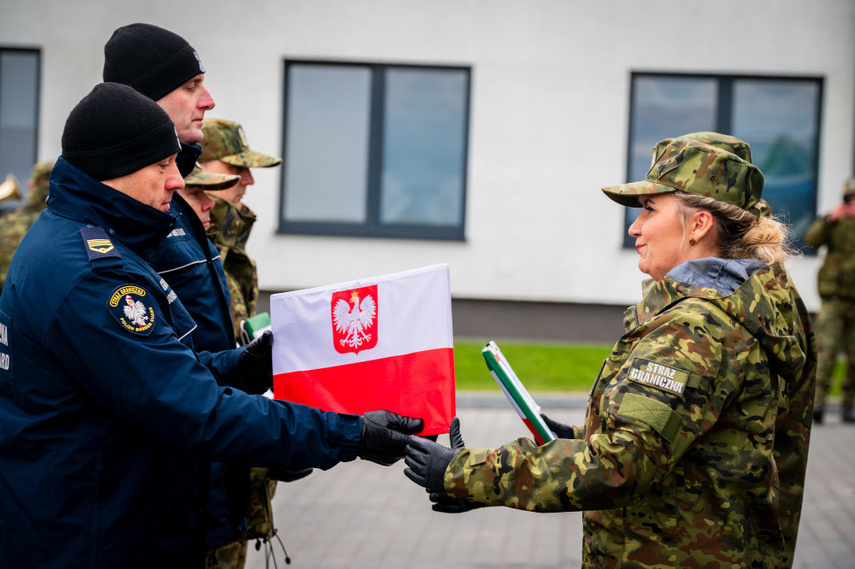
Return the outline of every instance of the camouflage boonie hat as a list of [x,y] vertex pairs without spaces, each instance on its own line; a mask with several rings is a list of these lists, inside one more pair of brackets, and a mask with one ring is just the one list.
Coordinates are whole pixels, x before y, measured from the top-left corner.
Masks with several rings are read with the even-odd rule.
[[240,176],[236,175],[231,175],[210,173],[203,171],[197,163],[192,171],[184,180],[185,186],[204,186],[205,191],[217,191],[227,189],[233,186],[240,180]]
[[845,196],[855,194],[855,178],[850,178],[844,182],[844,186],[843,195]]
[[683,135],[676,138],[667,138],[657,143],[653,150],[652,166],[661,156],[666,147],[671,146],[675,155],[682,145],[689,141],[694,141],[716,147],[736,155],[740,158],[748,162],[752,162],[751,152],[749,144],[733,136],[707,131],[701,131]]
[[644,181],[635,182],[602,188],[603,192],[615,202],[628,207],[641,207],[638,196],[670,193],[679,190],[690,194],[709,197],[738,206],[756,215],[764,215],[765,206],[761,198],[764,182],[763,174],[756,166],[725,150],[689,139],[684,143],[673,143],[665,146],[660,156],[650,169]]
[[202,151],[199,161],[203,163],[214,160],[219,160],[240,167],[272,167],[281,164],[281,158],[276,158],[254,151],[250,149],[241,125],[235,122],[221,119],[205,118],[203,122],[202,131],[204,136],[201,143]]

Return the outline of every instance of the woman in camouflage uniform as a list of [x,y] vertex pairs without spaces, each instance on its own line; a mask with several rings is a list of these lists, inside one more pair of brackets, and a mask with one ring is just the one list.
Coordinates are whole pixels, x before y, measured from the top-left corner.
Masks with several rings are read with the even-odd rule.
[[571,427],[551,422],[560,438],[539,447],[523,438],[496,449],[467,449],[459,443],[450,448],[413,436],[407,451],[407,476],[428,489],[438,511],[464,511],[474,505],[505,506],[534,511],[584,510],[584,567],[791,567],[802,501],[813,402],[816,349],[808,314],[785,269],[785,231],[779,223],[767,216],[768,207],[761,199],[763,176],[755,166],[728,151],[692,140],[677,140],[661,149],[644,181],[602,189],[611,199],[623,205],[644,207],[629,233],[636,239],[640,269],[653,277],[641,302],[626,312],[625,333],[615,345],[592,388],[584,427]]

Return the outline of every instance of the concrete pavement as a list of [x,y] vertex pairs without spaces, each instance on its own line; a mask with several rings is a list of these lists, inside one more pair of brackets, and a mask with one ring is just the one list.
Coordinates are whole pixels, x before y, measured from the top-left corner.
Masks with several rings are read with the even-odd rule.
[[[581,566],[581,513],[538,514],[502,508],[476,510],[459,516],[432,512],[426,493],[403,476],[403,463],[387,468],[357,460],[288,484],[279,484],[274,500],[275,524],[295,568],[370,569],[385,567],[400,569],[571,568]],[[806,493],[794,569],[850,569],[855,567],[855,426],[840,424],[839,414],[833,408],[824,425],[813,429],[806,485]],[[464,438],[470,446],[495,447],[528,433],[502,396],[458,393],[458,410]],[[534,395],[543,409],[555,419],[568,423],[581,423],[584,415],[584,395]],[[285,567],[284,554],[276,543],[272,559],[251,547],[246,568]]]

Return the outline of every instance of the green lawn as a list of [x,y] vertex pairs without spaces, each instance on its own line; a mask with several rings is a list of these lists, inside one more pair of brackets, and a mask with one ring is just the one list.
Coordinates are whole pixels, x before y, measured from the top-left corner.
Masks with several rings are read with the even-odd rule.
[[[533,343],[519,343],[502,341],[497,343],[520,379],[529,391],[563,391],[588,392],[599,371],[603,361],[609,354],[611,346],[597,345]],[[466,340],[454,342],[455,376],[457,390],[479,390],[488,391],[499,390],[497,383],[488,370],[480,351],[487,341]]]
[[[598,373],[603,361],[609,354],[611,346],[601,345],[530,343],[503,342],[498,343],[508,360],[529,391],[552,391],[587,392]],[[477,341],[468,340],[454,342],[455,373],[456,389],[461,390],[476,390],[491,391],[500,389],[486,366],[480,352],[487,340]],[[835,372],[835,380],[829,394],[833,396],[840,395],[840,386],[845,370],[843,363],[838,361]]]

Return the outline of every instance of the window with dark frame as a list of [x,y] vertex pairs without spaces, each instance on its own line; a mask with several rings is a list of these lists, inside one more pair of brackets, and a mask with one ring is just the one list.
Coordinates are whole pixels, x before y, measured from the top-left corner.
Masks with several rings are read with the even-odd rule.
[[[769,201],[774,216],[789,224],[796,246],[805,249],[801,237],[816,216],[821,107],[823,92],[823,79],[819,77],[798,77],[682,74],[633,72],[631,77],[630,118],[627,181],[642,180],[650,168],[652,149],[662,139],[699,131],[714,131],[733,135],[750,143],[753,161],[765,175],[763,198]],[[626,232],[640,210],[628,207],[625,218],[624,247],[632,248],[635,242]]]
[[38,143],[38,112],[40,65],[40,51],[36,49],[8,48],[0,47],[0,182],[4,181],[9,173],[17,178],[23,195],[26,191],[26,184],[37,161]]
[[455,67],[319,61],[285,60],[285,71],[282,187],[280,204],[279,233],[451,240],[464,240],[466,199],[470,74],[469,67]]

